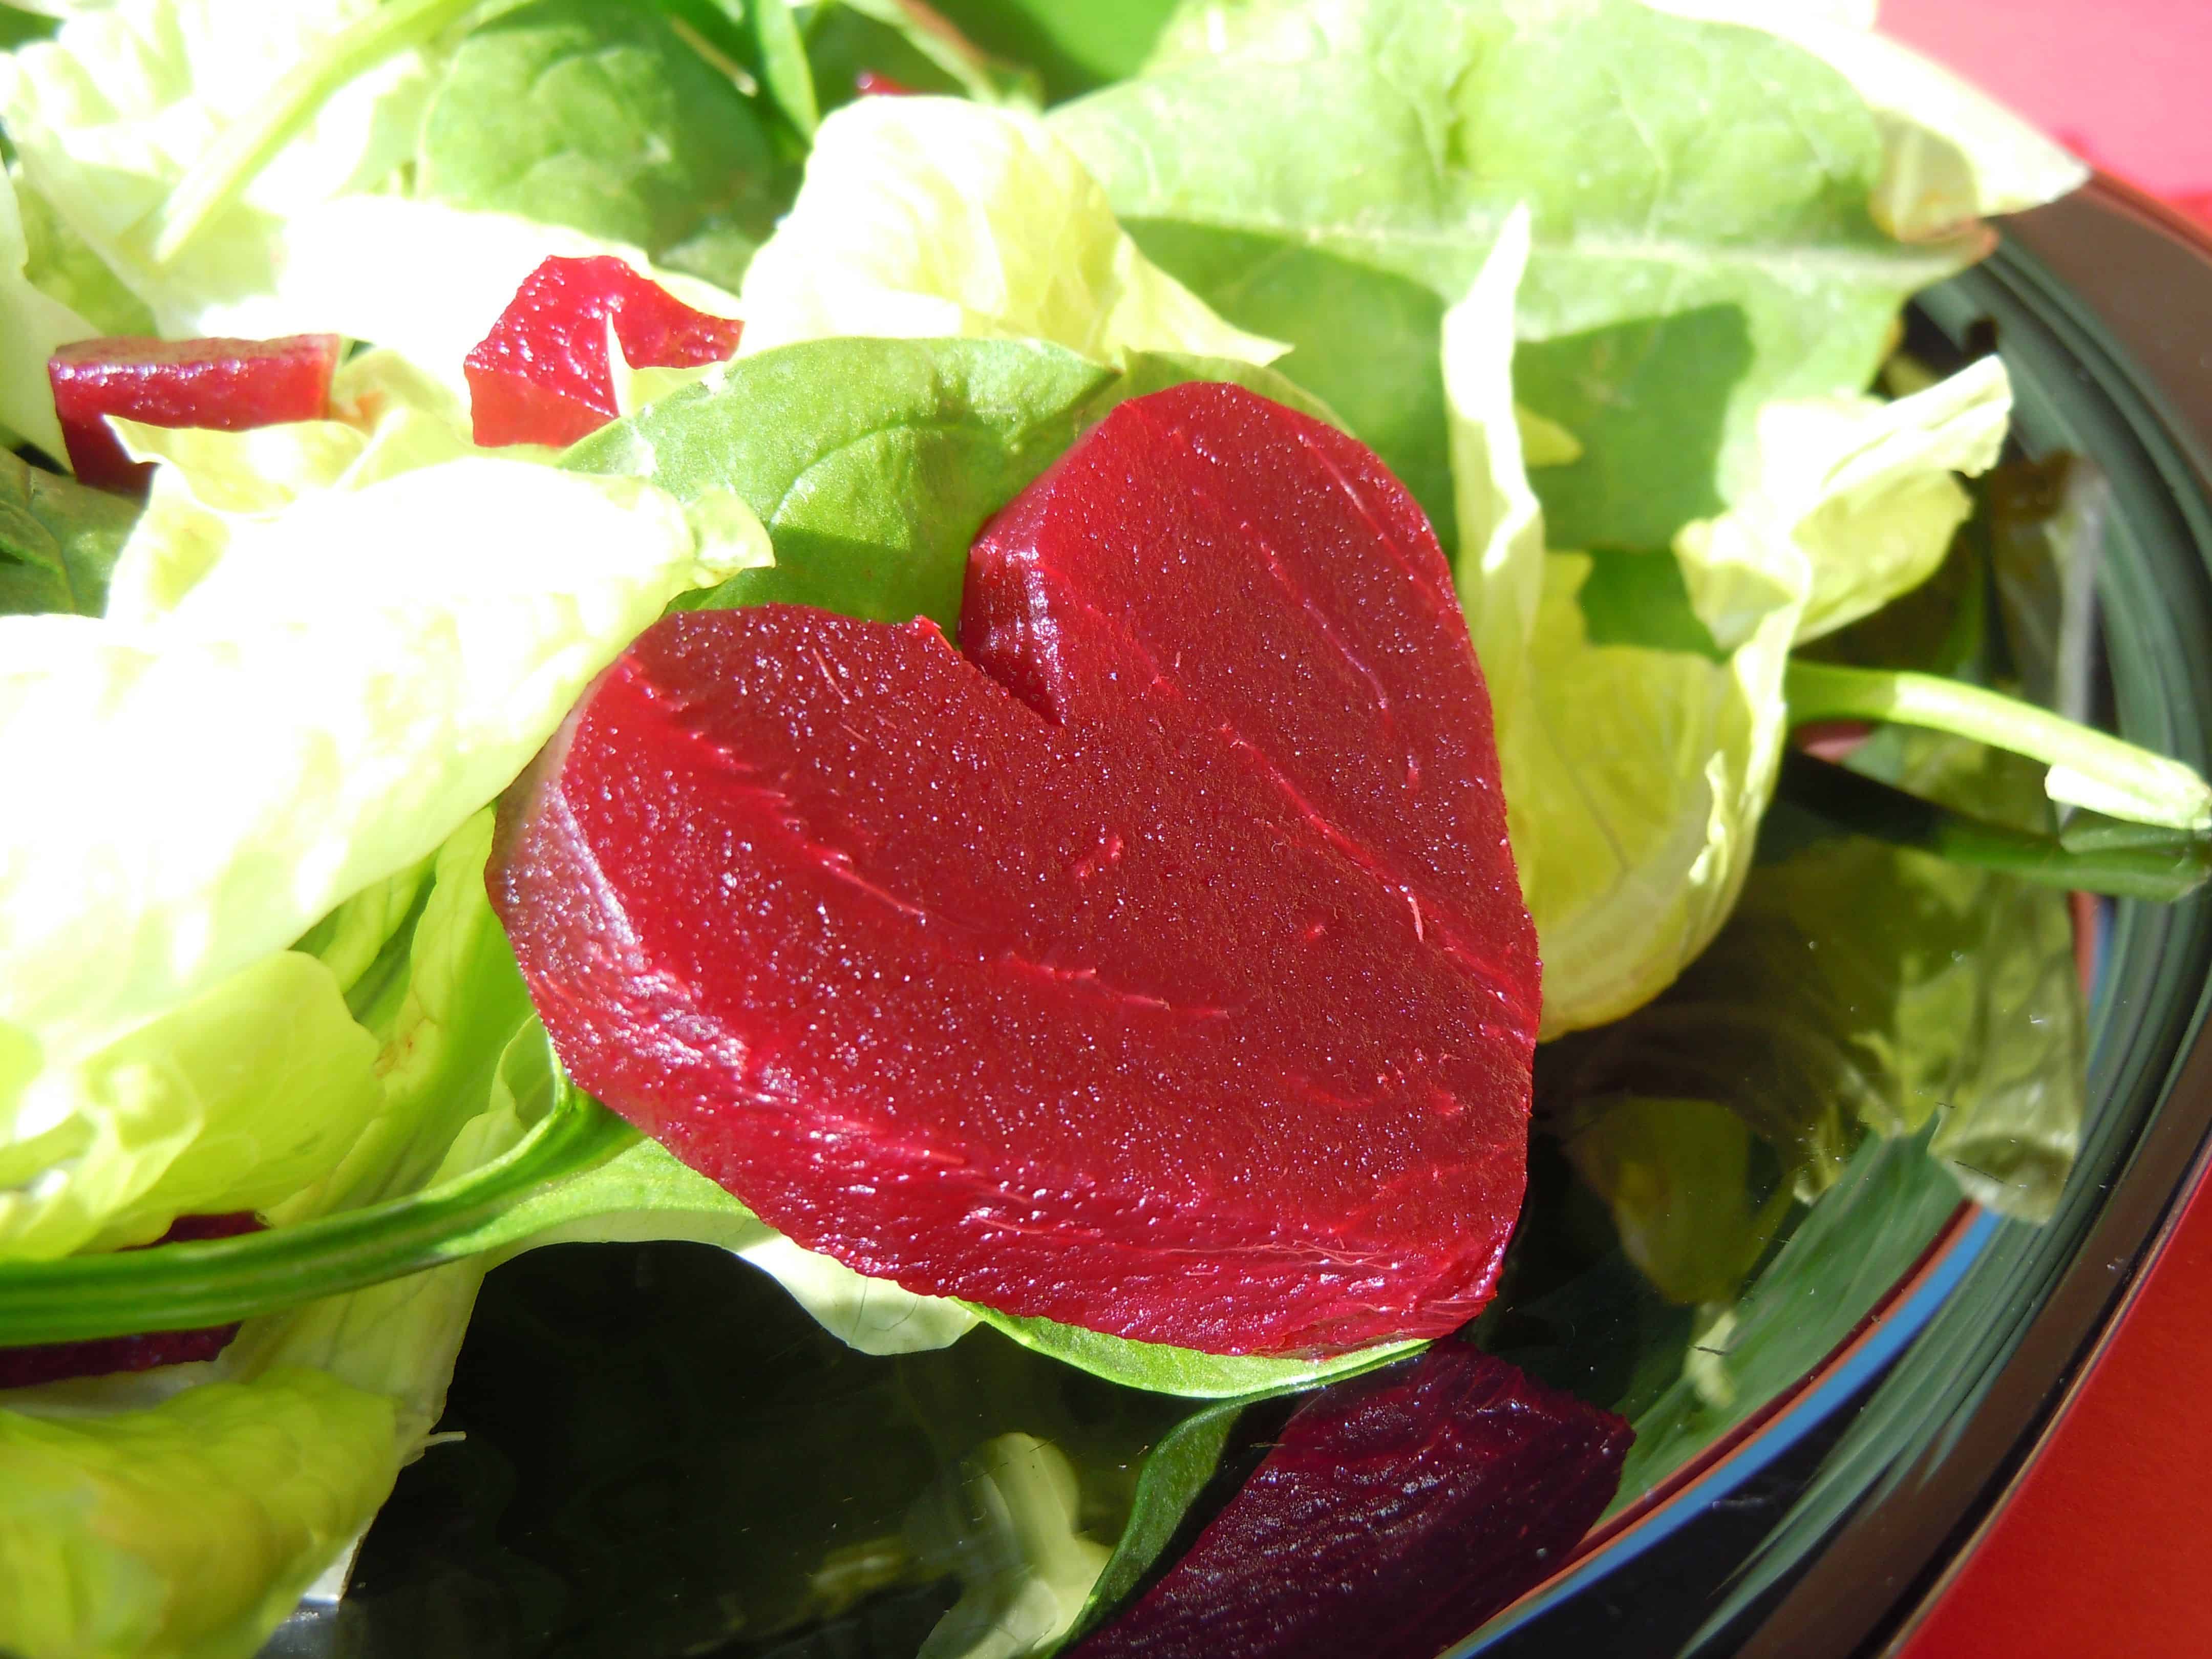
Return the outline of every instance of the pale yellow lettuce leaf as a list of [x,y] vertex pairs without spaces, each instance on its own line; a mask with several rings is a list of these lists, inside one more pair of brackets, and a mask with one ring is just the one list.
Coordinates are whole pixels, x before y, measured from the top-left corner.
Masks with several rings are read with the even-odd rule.
[[297,938],[341,900],[425,856],[517,774],[598,672],[676,595],[769,557],[764,532],[702,546],[678,505],[648,485],[472,457],[386,478],[356,492],[323,491],[270,518],[239,517],[219,562],[160,617],[136,627],[58,616],[0,618],[0,757],[21,793],[0,828],[0,909],[11,944],[0,966],[0,1017],[35,1032],[52,1060],[89,1050]]
[[0,1258],[54,1258],[85,1247],[147,1243],[184,1213],[259,1209],[285,1197],[333,1165],[378,1108],[377,1042],[353,1020],[331,969],[312,956],[282,951],[262,957],[83,1059],[46,1065],[0,1099]]
[[1512,402],[1514,303],[1530,249],[1530,215],[1522,208],[1511,215],[1469,293],[1444,314],[1442,330],[1443,375],[1451,418],[1449,439],[1455,514],[1462,538],[1456,586],[1495,711],[1515,705],[1543,585],[1544,539],[1540,507],[1525,474],[1524,447],[1529,417]]
[[386,186],[410,156],[431,77],[421,52],[397,52],[321,98],[268,163],[169,261],[156,259],[153,245],[167,199],[228,130],[252,113],[339,31],[377,12],[377,0],[302,0],[278,5],[258,0],[117,0],[113,5],[74,11],[52,41],[30,44],[0,59],[0,114],[28,180],[67,225],[150,307],[164,333],[199,334],[198,317],[211,304],[267,290],[282,262],[284,228],[294,214],[336,196]]
[[952,98],[864,98],[830,114],[819,129],[797,202],[747,270],[743,286],[745,352],[827,336],[1022,337],[1052,341],[1102,362],[1118,362],[1132,351],[1159,349],[1267,363],[1286,348],[1233,328],[1141,254],[1073,152],[1034,117]]
[[1753,473],[1728,514],[1686,526],[1676,541],[1696,609],[1724,649],[1744,633],[1747,619],[1733,616],[1718,586],[1729,570],[1769,566],[1773,547],[1792,543],[1808,562],[1812,585],[1796,636],[1802,642],[1820,637],[1871,613],[1933,574],[1972,506],[1954,474],[1978,475],[1997,461],[2012,411],[2010,385],[2002,361],[1993,355],[1911,396],[1890,401],[1869,398],[1776,402],[1759,411]]
[[[1760,617],[1723,662],[1692,652],[1589,642],[1577,593],[1591,567],[1586,555],[1551,554],[1522,696],[1501,724],[1500,757],[1513,847],[1545,965],[1542,1036],[1613,1020],[1658,994],[1707,945],[1731,910],[1749,865],[1757,824],[1771,795],[1787,723],[1781,681],[1807,581],[1802,563],[1768,574]],[[1739,570],[1732,588],[1741,615],[1750,616],[1758,578]]]
[[[132,459],[157,464],[144,513],[111,575],[106,617],[111,622],[143,624],[167,614],[223,556],[242,520],[273,518],[313,494],[358,489],[387,477],[475,453],[465,403],[456,392],[395,352],[378,348],[341,364],[332,380],[331,420],[278,424],[240,432],[154,427],[118,418],[110,422]],[[529,459],[540,453],[509,451],[506,459]]]
[[1544,963],[1543,1036],[1617,1018],[1662,990],[1711,938],[1732,905],[1748,864],[1753,833],[1771,788],[1783,732],[1782,672],[1810,577],[1804,555],[1790,544],[1751,546],[1732,589],[1748,625],[1725,662],[1686,652],[1589,642],[1577,596],[1590,564],[1582,555],[1545,553],[1540,514],[1527,480],[1510,382],[1514,296],[1527,246],[1516,214],[1468,296],[1447,315],[1443,356],[1462,550],[1458,582],[1492,702],[1513,854]]

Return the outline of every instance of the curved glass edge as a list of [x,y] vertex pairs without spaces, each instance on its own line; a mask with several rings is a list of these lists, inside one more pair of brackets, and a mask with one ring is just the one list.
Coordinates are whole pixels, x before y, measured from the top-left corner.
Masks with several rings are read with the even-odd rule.
[[1800,1443],[1881,1373],[1929,1326],[2004,1224],[1994,1216],[1970,1206],[1959,1226],[1889,1304],[1877,1310],[1857,1334],[1794,1396],[1723,1450],[1719,1458],[1674,1490],[1656,1492],[1656,1504],[1627,1514],[1618,1529],[1604,1535],[1591,1552],[1499,1614],[1443,1657],[1471,1659],[1559,1602],[1583,1593],[1729,1498]]
[[[1917,1273],[1865,1339],[1848,1345],[1771,1412],[1670,1492],[1663,1482],[1570,1565],[1452,1650],[1450,1659],[1468,1659],[1632,1565],[1655,1545],[1706,1515],[1863,1394],[1863,1403],[1796,1503],[1732,1576],[1727,1595],[1682,1650],[1723,1651],[1759,1622],[1760,1609],[1869,1503],[1899,1498],[1908,1476],[1955,1454],[1998,1373],[2012,1360],[2106,1210],[2113,1183],[2132,1166],[2148,1128],[2169,1106],[2182,1067],[2212,1012],[2212,897],[2169,906],[2124,902],[2113,911],[2091,1010],[2090,1124],[2059,1215],[2040,1228],[1980,1214]],[[2114,508],[2100,589],[2106,639],[2128,641],[2110,660],[2117,725],[2129,738],[2205,766],[2212,738],[2212,663],[2191,643],[2212,637],[2212,506],[2203,442],[2152,387],[2086,303],[2033,254],[2009,242],[1986,264],[1923,297],[1923,310],[1959,343],[1984,319],[1992,319],[2019,398],[2015,431],[2032,454],[2065,448],[2088,453],[2112,477]],[[1793,1655],[1851,1651],[1874,1621],[1806,1647],[1801,1632],[1770,1650]]]

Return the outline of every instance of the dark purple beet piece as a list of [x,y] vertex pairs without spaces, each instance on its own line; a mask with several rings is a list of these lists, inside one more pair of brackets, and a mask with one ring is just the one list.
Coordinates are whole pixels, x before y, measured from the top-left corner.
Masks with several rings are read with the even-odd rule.
[[[237,1322],[218,1327],[0,1349],[0,1389],[24,1388],[77,1376],[139,1371],[166,1365],[212,1359],[237,1335]],[[264,1224],[249,1212],[216,1215],[180,1217],[155,1244],[221,1239],[258,1230]]]
[[1487,702],[1442,553],[1410,496],[1356,441],[1235,386],[1186,386],[1122,404],[1002,514],[971,551],[959,654],[926,622],[895,627],[787,605],[680,614],[658,623],[608,673],[506,807],[490,888],[549,1032],[578,1082],[804,1244],[908,1286],[1139,1339],[1221,1352],[1310,1352],[1453,1330],[1486,1302],[1522,1195],[1539,970],[1507,842]]
[[104,417],[117,416],[154,426],[239,431],[327,416],[331,382],[340,356],[340,342],[335,335],[314,334],[267,340],[206,338],[176,341],[125,337],[89,339],[60,346],[49,360],[48,375],[71,467],[82,483],[143,495],[152,473],[152,464],[131,462]]
[[1259,1469],[1176,1565],[1118,1620],[1073,1649],[1072,1659],[1431,1659],[1554,1571],[1612,1499],[1633,1434],[1625,1419],[1534,1381],[1464,1343],[1445,1342],[1414,1360],[1322,1391],[1295,1413]]

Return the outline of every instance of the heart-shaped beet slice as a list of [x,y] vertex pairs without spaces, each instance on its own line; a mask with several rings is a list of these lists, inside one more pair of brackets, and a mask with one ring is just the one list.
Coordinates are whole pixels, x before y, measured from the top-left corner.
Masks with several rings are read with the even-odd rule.
[[1509,851],[1487,702],[1439,547],[1407,491],[1354,440],[1238,388],[1200,384],[1122,404],[990,525],[970,555],[958,653],[926,621],[895,627],[788,605],[680,614],[656,624],[609,672],[507,805],[492,892],[559,1056],[578,1082],[804,1244],[910,1287],[1134,1338],[1227,1352],[1310,1352],[1453,1329],[1486,1301],[1520,1202],[1539,982],[1534,944]]

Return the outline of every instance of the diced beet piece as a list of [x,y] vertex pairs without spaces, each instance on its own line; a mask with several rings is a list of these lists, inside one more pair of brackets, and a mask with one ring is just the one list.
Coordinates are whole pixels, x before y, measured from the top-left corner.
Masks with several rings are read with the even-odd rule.
[[1462,1343],[1448,1342],[1409,1362],[1322,1390],[1297,1410],[1259,1468],[1176,1565],[1118,1620],[1073,1649],[1071,1659],[1430,1659],[1553,1572],[1613,1498],[1634,1434],[1624,1419],[1528,1379],[1514,1368]]
[[631,368],[697,366],[724,361],[738,349],[741,323],[692,310],[614,255],[584,258],[549,257],[526,277],[488,335],[468,354],[463,367],[471,391],[474,441],[484,447],[525,443],[567,445],[586,435],[618,414],[607,335],[610,320],[623,357]]
[[[236,1322],[218,1327],[0,1349],[0,1389],[23,1388],[79,1376],[143,1370],[166,1365],[212,1359],[231,1342],[240,1328]],[[259,1230],[263,1224],[251,1212],[179,1218],[155,1244],[221,1239]]]
[[925,621],[896,627],[787,605],[669,617],[619,659],[506,805],[490,886],[544,1023],[578,1082],[804,1244],[909,1286],[1132,1337],[1220,1352],[1306,1352],[1452,1330],[1486,1302],[1522,1196],[1539,967],[1508,846],[1488,704],[1444,560],[1419,508],[1371,453],[1342,434],[1234,386],[1186,386],[1123,404],[996,519],[970,553],[959,654]]
[[916,96],[915,88],[890,76],[870,69],[863,69],[857,73],[854,79],[855,89],[861,96]]
[[153,472],[152,464],[131,462],[104,417],[113,415],[156,427],[234,431],[328,417],[331,382],[341,354],[341,341],[333,334],[310,334],[270,340],[209,338],[174,341],[130,337],[88,339],[61,346],[50,357],[47,372],[70,465],[82,483],[143,495]]

